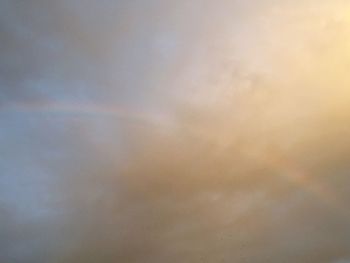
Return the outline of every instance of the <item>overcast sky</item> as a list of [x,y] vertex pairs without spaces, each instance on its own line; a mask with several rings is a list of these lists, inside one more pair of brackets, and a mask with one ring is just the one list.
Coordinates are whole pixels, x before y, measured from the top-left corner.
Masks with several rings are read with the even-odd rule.
[[55,0],[0,0],[0,263],[71,263],[76,262],[141,263],[252,263],[348,263],[350,257],[350,2],[338,0],[220,0],[216,1],[204,0]]

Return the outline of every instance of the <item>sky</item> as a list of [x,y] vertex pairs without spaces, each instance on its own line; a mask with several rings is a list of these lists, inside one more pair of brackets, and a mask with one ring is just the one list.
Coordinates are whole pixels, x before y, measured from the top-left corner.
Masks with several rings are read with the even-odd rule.
[[0,263],[71,263],[75,262],[130,263],[266,263],[350,263],[350,74],[350,2],[345,0],[220,0],[216,1],[202,0],[85,0],[0,0]]

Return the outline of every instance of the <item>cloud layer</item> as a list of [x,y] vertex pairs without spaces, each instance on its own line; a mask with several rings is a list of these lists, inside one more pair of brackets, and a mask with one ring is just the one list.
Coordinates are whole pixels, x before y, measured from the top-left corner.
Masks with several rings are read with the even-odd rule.
[[218,1],[78,1],[1,1],[0,6],[0,262],[128,262],[239,262],[308,262],[313,263],[346,262],[350,257],[349,198],[348,183],[350,135],[349,50],[350,5],[345,1]]

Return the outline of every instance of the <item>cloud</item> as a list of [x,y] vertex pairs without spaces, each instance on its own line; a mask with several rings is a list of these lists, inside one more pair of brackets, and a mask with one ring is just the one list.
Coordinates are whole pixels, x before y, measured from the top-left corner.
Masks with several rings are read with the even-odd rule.
[[343,1],[280,1],[224,1],[146,1],[62,1],[56,2],[34,1],[1,1],[0,48],[0,262],[6,262],[253,262],[328,262],[349,257],[348,168],[349,131],[348,54],[348,4]]

